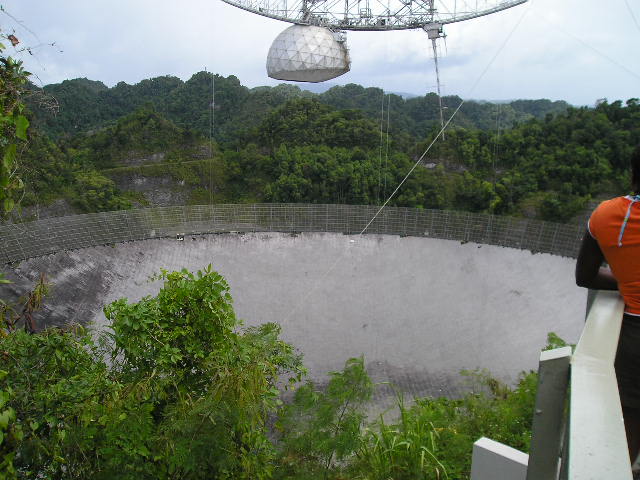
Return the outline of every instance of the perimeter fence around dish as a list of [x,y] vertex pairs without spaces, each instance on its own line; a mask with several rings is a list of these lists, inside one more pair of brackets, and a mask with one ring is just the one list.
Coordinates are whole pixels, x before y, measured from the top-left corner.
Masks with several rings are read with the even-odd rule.
[[509,247],[576,258],[582,232],[579,226],[456,211],[386,207],[376,216],[379,206],[306,204],[219,204],[207,205],[158,207],[51,218],[24,223],[0,225],[0,261],[5,264],[61,251],[147,239],[174,237],[181,234],[188,235],[233,232],[283,232],[287,233],[324,232],[351,234],[383,234],[437,238]]

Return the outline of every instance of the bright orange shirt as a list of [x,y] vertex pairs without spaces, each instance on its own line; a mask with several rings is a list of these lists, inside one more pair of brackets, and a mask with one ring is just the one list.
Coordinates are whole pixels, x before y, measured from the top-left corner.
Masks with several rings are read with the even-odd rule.
[[[640,315],[640,201],[634,201],[632,197],[619,197],[602,202],[593,212],[588,223],[589,232],[598,243],[618,283],[618,288],[625,302],[625,312],[635,315]],[[625,226],[625,219],[628,213],[629,215]]]

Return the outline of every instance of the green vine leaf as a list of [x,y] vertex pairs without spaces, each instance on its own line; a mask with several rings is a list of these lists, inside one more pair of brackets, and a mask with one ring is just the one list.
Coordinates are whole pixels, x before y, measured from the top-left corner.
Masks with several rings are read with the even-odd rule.
[[15,121],[16,131],[16,137],[23,140],[27,140],[26,132],[29,125],[28,119],[23,115],[19,115]]
[[16,155],[16,144],[10,144],[7,148],[4,154],[2,164],[4,170],[8,172],[12,167],[15,161]]

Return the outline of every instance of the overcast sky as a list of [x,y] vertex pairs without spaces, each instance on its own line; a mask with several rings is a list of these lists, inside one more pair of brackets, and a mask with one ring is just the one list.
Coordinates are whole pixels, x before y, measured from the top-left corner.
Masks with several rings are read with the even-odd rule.
[[[21,53],[27,69],[38,76],[36,83],[46,84],[84,76],[112,86],[121,81],[136,83],[143,79],[163,75],[174,75],[186,80],[194,73],[205,69],[224,75],[236,75],[244,85],[251,87],[280,83],[266,76],[265,62],[270,43],[288,24],[242,11],[217,0],[16,0],[0,2],[4,9],[23,24],[18,24],[6,14],[0,14],[0,25],[5,33],[14,29],[23,46],[31,46],[33,54]],[[597,99],[622,100],[640,96],[640,0],[531,0],[526,4],[493,15],[446,26],[446,51],[442,44],[441,75],[443,94],[457,94],[464,98],[496,100],[548,98],[554,100],[565,100],[575,105],[593,105]],[[329,82],[340,84],[353,83],[420,95],[435,90],[436,82],[430,43],[423,31],[349,32],[347,38],[352,60],[351,72]],[[39,45],[54,42],[56,46]]]

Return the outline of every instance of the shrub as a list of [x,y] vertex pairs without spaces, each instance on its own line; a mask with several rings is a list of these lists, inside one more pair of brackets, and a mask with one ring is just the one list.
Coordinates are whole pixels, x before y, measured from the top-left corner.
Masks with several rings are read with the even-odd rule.
[[7,373],[0,381],[0,390],[13,392],[0,411],[0,427],[4,408],[14,412],[16,425],[24,431],[24,438],[16,439],[14,463],[19,478],[163,479],[269,478],[276,451],[266,435],[266,417],[279,406],[278,378],[288,374],[295,382],[303,373],[300,360],[291,346],[278,339],[279,327],[271,323],[242,330],[234,314],[228,286],[222,277],[210,268],[200,272],[163,272],[157,277],[165,282],[158,295],[131,304],[122,299],[106,307],[105,313],[112,322],[112,332],[96,341],[82,328],[46,330],[36,334],[16,331],[0,339],[0,351],[5,352],[3,366]]

